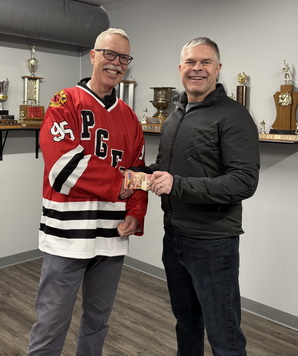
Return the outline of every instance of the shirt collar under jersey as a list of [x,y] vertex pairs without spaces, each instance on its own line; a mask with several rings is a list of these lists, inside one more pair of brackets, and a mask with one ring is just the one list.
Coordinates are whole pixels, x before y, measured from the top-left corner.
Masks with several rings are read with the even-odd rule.
[[115,104],[116,100],[116,91],[114,87],[111,95],[107,95],[103,98],[99,97],[96,93],[94,93],[90,87],[89,82],[89,80],[92,78],[83,78],[78,84],[86,89],[86,88],[91,91],[93,95],[94,95],[104,104],[106,109],[108,109]]

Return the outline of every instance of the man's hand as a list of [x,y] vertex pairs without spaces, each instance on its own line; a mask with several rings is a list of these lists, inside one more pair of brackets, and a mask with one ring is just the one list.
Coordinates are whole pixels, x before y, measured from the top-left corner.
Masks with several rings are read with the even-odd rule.
[[167,172],[163,171],[155,171],[151,176],[151,181],[150,179],[151,184],[151,188],[152,192],[159,196],[162,194],[170,194],[173,184],[173,176]]
[[120,172],[122,173],[123,177],[123,179],[121,189],[119,193],[119,199],[121,199],[121,200],[129,198],[134,192],[134,190],[132,189],[125,189],[124,186],[125,180],[124,175],[125,177],[125,171],[121,170]]
[[128,198],[135,192],[131,189],[122,189],[122,187],[119,193],[119,199],[123,200]]
[[139,224],[137,219],[129,215],[127,215],[124,220],[118,225],[117,229],[120,237],[128,237],[128,236],[136,233]]

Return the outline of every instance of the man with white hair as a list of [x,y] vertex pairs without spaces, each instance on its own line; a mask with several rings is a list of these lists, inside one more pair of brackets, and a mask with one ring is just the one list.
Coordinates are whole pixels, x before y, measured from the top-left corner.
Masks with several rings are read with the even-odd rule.
[[45,163],[43,191],[43,207],[39,235],[39,247],[44,253],[39,287],[36,300],[37,322],[33,325],[28,353],[29,356],[57,356],[61,354],[79,288],[82,282],[82,301],[83,313],[80,326],[76,356],[100,356],[108,329],[108,323],[122,269],[124,258],[128,253],[129,234],[142,235],[147,204],[147,193],[139,189],[132,195],[124,187],[123,171],[127,168],[135,165],[140,167],[144,165],[144,137],[136,115],[128,105],[116,97],[115,88],[123,78],[131,61],[129,39],[123,30],[110,28],[99,35],[90,54],[93,69],[91,78],[83,79],[74,87],[61,90],[54,95],[45,116],[40,133],[40,145]]

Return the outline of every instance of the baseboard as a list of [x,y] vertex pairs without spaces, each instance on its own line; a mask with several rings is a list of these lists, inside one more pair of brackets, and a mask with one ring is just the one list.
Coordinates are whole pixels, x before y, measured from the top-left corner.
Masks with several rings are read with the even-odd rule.
[[[265,305],[251,300],[243,297],[241,299],[242,305],[242,309],[277,323],[282,325],[293,329],[298,330],[298,317],[271,307]],[[142,272],[163,280],[166,280],[166,277],[164,269],[149,264],[135,259],[126,255],[124,264],[129,267],[133,268]],[[0,258],[0,268],[9,266],[24,262],[38,258],[42,257],[42,252],[37,249],[35,250],[29,251],[17,254],[10,256]]]
[[9,266],[35,259],[41,257],[42,257],[42,253],[40,250],[36,249],[37,250],[33,250],[17,254],[5,257],[0,258],[0,268]]
[[124,264],[130,267],[140,271],[163,280],[166,280],[166,277],[164,269],[149,264],[135,259],[128,256],[125,256]]
[[[264,318],[272,321],[292,329],[298,330],[298,317],[262,304],[243,297],[241,297],[242,309]],[[137,260],[132,258],[126,255],[125,260],[125,265],[136,269],[145,273],[161,279],[166,280],[165,270]]]
[[298,331],[298,317],[296,316],[279,310],[265,305],[243,297],[241,297],[241,301],[242,309],[264,318],[293,329]]

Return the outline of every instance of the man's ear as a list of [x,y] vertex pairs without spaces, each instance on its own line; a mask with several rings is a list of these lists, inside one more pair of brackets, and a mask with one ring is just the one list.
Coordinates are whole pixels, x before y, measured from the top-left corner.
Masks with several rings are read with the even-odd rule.
[[96,52],[94,49],[91,49],[90,54],[90,58],[92,66],[94,63],[95,56]]

